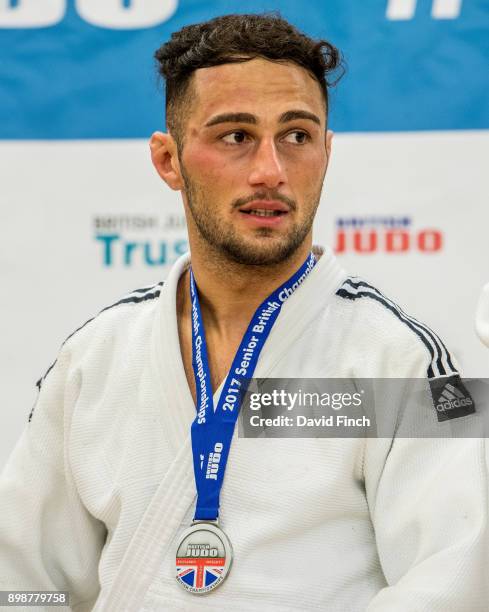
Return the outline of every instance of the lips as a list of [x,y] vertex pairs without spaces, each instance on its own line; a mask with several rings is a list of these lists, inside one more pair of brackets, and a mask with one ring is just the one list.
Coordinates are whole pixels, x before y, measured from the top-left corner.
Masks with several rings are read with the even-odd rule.
[[252,216],[265,217],[274,217],[281,216],[289,212],[289,207],[284,203],[280,201],[262,200],[254,200],[238,208],[239,212]]

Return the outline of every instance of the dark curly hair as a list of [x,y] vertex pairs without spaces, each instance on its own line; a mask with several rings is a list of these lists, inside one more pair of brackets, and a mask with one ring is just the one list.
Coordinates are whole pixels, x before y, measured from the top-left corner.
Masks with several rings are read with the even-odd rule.
[[[259,57],[274,61],[292,62],[306,69],[318,82],[324,97],[326,113],[328,109],[328,88],[336,84],[344,72],[344,65],[339,50],[326,40],[313,40],[275,13],[265,14],[231,14],[218,17],[205,22],[186,26],[172,34],[171,38],[156,51],[154,56],[158,64],[158,72],[166,80],[166,110],[167,124],[179,147],[183,147],[183,130],[191,99],[190,83],[193,72],[198,69],[222,64],[247,61]],[[331,80],[327,80],[330,74],[337,75]]]

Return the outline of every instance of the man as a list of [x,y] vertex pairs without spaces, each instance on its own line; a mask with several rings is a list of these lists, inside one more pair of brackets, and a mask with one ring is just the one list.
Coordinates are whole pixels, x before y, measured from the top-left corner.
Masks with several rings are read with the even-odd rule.
[[[167,84],[167,133],[155,132],[150,141],[152,162],[165,183],[183,195],[191,253],[177,261],[165,283],[136,291],[92,319],[65,342],[55,364],[40,383],[40,396],[29,424],[4,473],[1,485],[0,542],[0,581],[3,589],[69,590],[73,610],[343,611],[487,611],[487,482],[482,439],[426,439],[388,438],[277,439],[257,440],[238,438],[234,429],[237,397],[245,375],[261,378],[419,378],[457,383],[459,376],[444,345],[430,329],[408,316],[369,284],[346,276],[327,248],[312,248],[312,225],[331,152],[331,132],[327,131],[328,77],[339,65],[339,53],[330,43],[313,41],[276,16],[230,15],[177,31],[156,55]],[[469,419],[473,409],[456,413],[459,420]],[[440,426],[434,406],[429,421]],[[393,421],[399,407],[392,401]]]

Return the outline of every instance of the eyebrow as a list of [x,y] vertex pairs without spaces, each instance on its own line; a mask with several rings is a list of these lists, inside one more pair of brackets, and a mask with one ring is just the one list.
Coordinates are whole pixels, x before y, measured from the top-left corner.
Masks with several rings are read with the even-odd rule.
[[[259,123],[255,115],[240,112],[238,113],[225,113],[214,116],[205,124],[205,127],[209,127],[223,123],[243,123],[255,125]],[[300,110],[291,110],[283,113],[279,118],[279,123],[285,123],[300,119],[304,119],[312,121],[321,126],[321,119],[316,115],[308,111]]]
[[224,113],[215,116],[208,121],[204,126],[209,127],[222,123],[238,123],[257,124],[258,122],[255,116],[251,114],[247,113]]
[[279,119],[279,123],[284,123],[295,120],[299,119],[303,119],[310,120],[319,125],[321,125],[321,121],[318,116],[310,112],[302,110],[291,110],[282,114]]

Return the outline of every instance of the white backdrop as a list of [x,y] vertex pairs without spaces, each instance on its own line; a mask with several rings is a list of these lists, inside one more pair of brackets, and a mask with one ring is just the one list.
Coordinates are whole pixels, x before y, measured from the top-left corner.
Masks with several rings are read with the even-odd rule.
[[[1,245],[2,305],[0,353],[4,407],[1,413],[0,466],[4,462],[25,424],[36,395],[35,383],[55,358],[61,341],[83,322],[132,289],[159,281],[166,276],[168,265],[149,265],[144,257],[157,263],[162,252],[171,263],[186,246],[180,198],[163,184],[151,166],[146,140],[117,141],[51,142],[9,142],[0,144],[0,167],[4,169],[1,191],[9,197],[1,206]],[[337,246],[338,220],[366,222],[362,236],[374,231],[377,237],[377,252],[360,254],[353,251],[353,228],[344,228],[348,251],[338,255],[349,272],[364,276],[413,315],[425,321],[443,337],[463,367],[466,377],[489,377],[489,353],[475,337],[474,318],[480,290],[489,279],[489,214],[484,189],[489,153],[489,132],[469,132],[389,134],[339,134],[334,137],[333,154],[315,227],[315,242]],[[386,253],[383,221],[407,219],[411,222],[402,228],[409,234],[410,248],[404,252]],[[415,238],[424,230],[434,230],[443,237],[440,251],[420,252]]]

